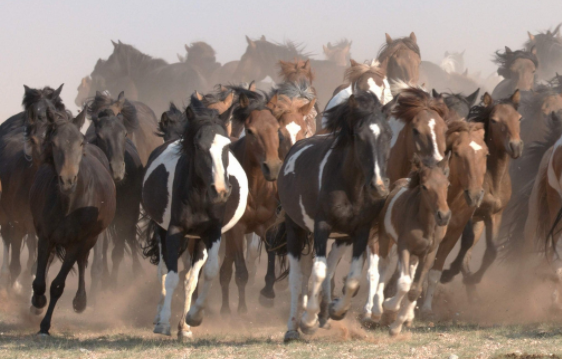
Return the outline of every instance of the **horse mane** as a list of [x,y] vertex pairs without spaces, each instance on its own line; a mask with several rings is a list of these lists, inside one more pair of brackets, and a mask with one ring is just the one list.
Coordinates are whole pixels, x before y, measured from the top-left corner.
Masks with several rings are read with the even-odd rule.
[[305,69],[306,60],[299,59],[295,59],[295,62],[287,61],[280,60],[278,63],[279,69],[278,75],[286,81],[288,81],[290,75],[300,73],[304,73],[305,77],[310,81],[314,81],[315,77],[315,74],[311,67],[310,69]]
[[421,59],[421,55],[419,47],[416,42],[409,37],[404,37],[402,38],[398,38],[393,40],[390,44],[384,43],[379,50],[377,58],[381,63],[388,59],[399,47],[403,46],[417,54]]
[[538,52],[542,49],[546,49],[544,45],[556,45],[554,44],[562,45],[562,39],[558,33],[561,25],[559,24],[554,31],[549,30],[545,31],[539,33],[534,35],[534,41],[529,39],[524,43],[524,47],[528,52],[534,47],[536,47]]
[[391,111],[393,116],[404,122],[409,122],[421,111],[425,110],[437,112],[440,117],[445,118],[448,113],[448,109],[445,103],[434,98],[432,98],[430,94],[421,89],[412,87],[408,87],[400,90],[397,96],[395,104]]
[[[101,111],[117,102],[117,100],[112,99],[107,93],[103,92],[97,92],[95,97],[89,101],[87,106],[88,116],[92,117],[97,115]],[[124,124],[126,128],[128,133],[131,133],[139,127],[139,122],[136,108],[133,102],[125,99],[121,112],[123,116],[124,120]]]
[[224,123],[220,118],[217,110],[207,108],[192,94],[190,104],[186,110],[186,111],[190,109],[194,112],[195,118],[191,120],[188,119],[184,128],[183,134],[180,140],[180,152],[187,155],[193,154],[194,148],[194,138],[202,127],[211,125],[214,126],[219,126],[224,129],[226,135],[226,127]]
[[51,98],[56,91],[52,88],[47,86],[42,89],[30,89],[25,92],[22,102],[22,105],[26,111],[30,109],[33,104],[41,100],[45,99],[50,101],[54,106],[57,111],[64,111],[65,107],[60,96],[58,96],[54,99]]
[[213,91],[206,94],[202,95],[202,103],[207,107],[218,102],[226,101],[225,100],[232,91],[234,93],[234,97],[233,102],[238,99],[236,90],[230,89],[227,85],[227,90],[225,91],[221,90],[220,85],[217,85]]
[[344,49],[348,46],[350,46],[352,42],[349,40],[345,38],[344,38],[333,44],[329,43],[330,46],[328,47],[331,49],[336,49],[340,50]]
[[48,164],[53,164],[52,148],[51,143],[51,138],[56,131],[59,127],[67,125],[73,126],[75,125],[71,122],[72,118],[71,114],[67,111],[59,111],[53,108],[50,108],[49,111],[51,111],[55,121],[51,122],[49,121],[42,146],[41,161]]
[[316,95],[313,88],[307,80],[303,80],[296,82],[285,82],[276,85],[276,87],[272,89],[269,96],[271,97],[276,94],[285,96],[291,99],[297,98],[304,99],[311,101],[316,97]]
[[313,54],[306,52],[308,53],[303,52],[305,47],[302,43],[297,43],[288,39],[284,43],[270,42],[264,39],[260,39],[258,40],[254,40],[254,42],[258,51],[268,52],[272,52],[276,55],[278,59],[284,59],[297,58],[301,57],[303,58],[307,58]]
[[122,65],[121,68],[122,73],[120,75],[132,76],[134,74],[141,74],[153,71],[157,68],[168,65],[168,64],[165,60],[158,58],[154,58],[151,56],[143,53],[131,45],[122,43],[119,40],[119,43],[115,45],[114,53],[109,57],[116,56],[118,62]]
[[245,121],[250,115],[251,111],[262,110],[267,110],[271,112],[271,109],[267,107],[267,105],[269,98],[266,93],[262,92],[256,92],[252,91],[239,87],[231,87],[237,94],[239,99],[243,94],[247,97],[249,101],[249,105],[243,108],[239,106],[239,101],[235,102],[234,109],[232,113],[232,121],[243,125]]
[[378,81],[376,81],[379,86],[383,81],[386,75],[384,70],[380,66],[380,61],[376,61],[372,64],[366,64],[356,63],[350,67],[346,70],[344,78],[351,83],[353,83],[359,80],[365,73],[373,74]]
[[487,139],[489,130],[489,122],[490,116],[493,110],[497,105],[502,104],[511,104],[510,98],[504,98],[506,99],[494,100],[493,99],[493,103],[489,106],[481,105],[477,105],[470,108],[469,113],[467,117],[467,122],[475,122],[484,124],[485,135],[485,139]]
[[324,112],[326,123],[325,128],[335,136],[335,147],[345,147],[349,142],[353,141],[353,131],[355,126],[371,119],[377,112],[382,113],[382,105],[375,95],[369,91],[358,91],[353,96],[357,106],[350,106],[350,101],[345,101]]
[[280,119],[283,114],[297,112],[299,107],[304,105],[302,98],[290,98],[284,95],[279,95],[278,100],[275,106],[275,108],[271,110],[272,113],[276,119]]
[[506,78],[510,78],[511,74],[510,67],[516,60],[521,59],[527,59],[533,62],[536,68],[538,68],[538,60],[536,55],[531,52],[531,50],[528,51],[524,50],[518,50],[510,52],[506,51],[503,54],[496,50],[494,61],[499,67],[497,71],[498,75],[502,76]]
[[466,96],[465,96],[461,93],[448,93],[444,92],[446,93],[441,93],[443,100],[449,109],[457,104],[461,103],[466,104],[470,108],[470,104]]
[[212,46],[211,46],[205,42],[201,41],[191,43],[191,46],[189,46],[189,51],[186,60],[189,60],[190,56],[191,51],[192,52],[199,55],[200,54],[210,54],[215,57],[216,53]]

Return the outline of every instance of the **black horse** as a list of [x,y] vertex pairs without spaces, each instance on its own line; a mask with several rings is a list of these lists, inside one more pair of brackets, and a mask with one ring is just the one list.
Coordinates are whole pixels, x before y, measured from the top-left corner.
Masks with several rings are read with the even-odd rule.
[[[362,91],[351,95],[347,101],[329,110],[326,115],[327,125],[332,134],[315,136],[297,142],[292,148],[286,158],[278,179],[278,190],[280,202],[285,212],[285,221],[289,262],[289,283],[291,291],[291,308],[285,342],[299,338],[298,327],[305,332],[314,331],[318,324],[320,288],[322,284],[323,302],[330,303],[329,314],[332,319],[339,320],[343,318],[350,307],[352,297],[358,289],[369,233],[382,207],[383,199],[389,194],[388,181],[385,174],[392,132],[382,110],[382,106],[376,96],[369,92]],[[328,238],[336,238],[350,237],[353,244],[353,255],[349,273],[346,279],[344,297],[331,303],[330,281],[324,278],[331,278],[326,256]],[[300,319],[301,297],[305,295],[309,276],[312,272],[312,281],[304,316]],[[313,244],[309,242],[308,232],[314,232]],[[312,257],[315,253],[314,264]]]
[[79,287],[73,302],[74,311],[81,313],[86,307],[85,270],[90,250],[95,244],[98,236],[112,222],[115,212],[115,186],[111,177],[107,160],[99,148],[89,145],[79,130],[85,121],[86,111],[82,111],[76,118],[71,120],[66,112],[57,112],[51,105],[47,110],[47,130],[42,147],[41,165],[38,170],[29,194],[34,225],[38,236],[38,259],[36,277],[33,283],[33,293],[31,301],[36,313],[40,313],[47,303],[46,293],[46,276],[49,258],[52,253],[56,252],[63,262],[60,270],[50,287],[50,300],[47,312],[41,323],[39,335],[49,335],[52,315],[57,302],[64,290],[66,278],[75,263],[78,263]]
[[[142,196],[143,206],[150,219],[154,232],[148,231],[147,237],[148,245],[145,250],[145,254],[150,254],[152,263],[160,262],[160,246],[164,261],[168,270],[165,281],[156,319],[154,332],[170,335],[171,303],[174,291],[179,281],[178,268],[178,257],[186,247],[186,236],[192,238],[193,262],[184,279],[185,291],[184,312],[179,324],[179,338],[192,336],[188,325],[197,326],[203,321],[202,311],[212,281],[219,271],[218,251],[220,246],[221,234],[234,226],[243,215],[246,207],[248,192],[248,180],[240,164],[229,150],[230,141],[226,131],[226,121],[220,118],[216,110],[208,109],[194,95],[186,112],[187,123],[181,140],[166,143],[154,151],[149,160],[144,178]],[[203,283],[195,305],[191,306],[192,294],[197,285],[199,274],[204,264]]]
[[[114,244],[112,255],[113,266],[110,285],[115,288],[117,284],[117,278],[120,264],[124,257],[125,243],[129,245],[133,261],[133,270],[135,274],[142,273],[139,257],[139,247],[136,242],[137,224],[139,218],[142,184],[143,167],[135,146],[127,136],[128,132],[123,115],[119,112],[116,116],[110,108],[102,111],[96,116],[91,117],[95,132],[94,136],[87,136],[88,142],[100,148],[105,154],[109,162],[110,171],[116,186],[117,195],[116,202],[116,215],[109,228]],[[107,263],[106,256],[107,251],[103,251],[104,263]],[[104,278],[108,274],[106,265],[106,270]]]
[[158,125],[158,132],[157,134],[163,138],[165,142],[170,141],[174,141],[180,139],[187,121],[183,112],[180,111],[172,101],[169,110],[162,113],[161,119]]
[[60,97],[63,85],[56,90],[49,87],[41,89],[34,89],[24,86],[25,91],[23,102],[24,111],[9,118],[0,125],[0,179],[3,189],[3,194],[0,201],[0,219],[1,231],[4,247],[4,255],[2,267],[0,274],[4,285],[20,289],[20,284],[16,281],[21,273],[20,253],[23,239],[27,236],[27,243],[29,251],[28,268],[30,274],[34,271],[32,267],[36,263],[37,242],[29,202],[29,191],[36,173],[41,152],[40,146],[35,146],[35,153],[30,144],[41,145],[45,134],[47,120],[46,109],[51,103],[58,111],[65,111],[65,107]]

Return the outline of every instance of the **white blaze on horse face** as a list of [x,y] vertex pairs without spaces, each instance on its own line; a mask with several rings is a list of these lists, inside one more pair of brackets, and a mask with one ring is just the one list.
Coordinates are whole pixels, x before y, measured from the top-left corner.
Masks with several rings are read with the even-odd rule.
[[303,195],[299,196],[299,205],[302,213],[303,219],[303,221],[305,225],[310,232],[313,232],[314,230],[314,220],[310,217],[308,215],[302,201],[302,196]]
[[377,139],[381,132],[380,126],[377,124],[372,124],[369,126],[375,137],[375,139]]
[[390,237],[391,237],[394,242],[397,242],[398,238],[398,234],[394,225],[392,221],[392,216],[393,208],[397,199],[408,189],[406,187],[402,187],[391,200],[384,218],[384,224],[385,230]]
[[[379,185],[383,185],[382,179],[380,173],[380,168],[378,163],[375,157],[375,162],[374,171],[376,183]],[[373,133],[376,139],[378,138],[381,132],[381,130],[378,124],[372,124],[369,126]]]
[[227,190],[226,186],[225,175],[228,175],[224,166],[222,159],[222,154],[225,146],[229,145],[231,142],[229,138],[216,133],[214,137],[209,151],[211,155],[212,161],[212,169],[213,181],[217,192],[223,191]]
[[323,172],[324,168],[327,163],[329,157],[332,151],[332,148],[330,148],[326,153],[326,154],[320,164],[318,181],[319,192],[321,189],[322,184]]
[[439,152],[439,147],[438,149],[436,134],[434,129],[436,124],[435,119],[431,119],[428,124],[430,129],[432,140],[434,152],[434,159],[438,161],[442,161],[443,157]]
[[301,129],[302,128],[298,125],[293,121],[294,122],[292,122],[286,126],[286,128],[289,133],[291,141],[291,146],[295,144],[296,142],[296,137],[298,133]]
[[477,152],[482,149],[482,146],[478,145],[475,141],[470,141],[472,142],[468,145],[476,152]]
[[313,146],[312,144],[303,147],[289,157],[286,163],[284,171],[284,175],[288,175],[290,173],[295,173],[295,167],[296,161],[301,154],[307,149]]
[[[342,103],[348,99],[351,95],[353,93],[352,89],[351,85],[343,89],[334,96],[330,100],[326,106],[324,111],[326,111]],[[326,126],[326,123],[327,119],[324,115],[321,121],[321,127],[323,130]]]

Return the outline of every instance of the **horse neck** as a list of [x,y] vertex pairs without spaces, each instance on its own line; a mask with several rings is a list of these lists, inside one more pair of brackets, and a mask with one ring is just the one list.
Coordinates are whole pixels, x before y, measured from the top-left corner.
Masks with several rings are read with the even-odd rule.
[[411,130],[407,122],[398,135],[399,137],[390,152],[390,156],[388,160],[389,165],[387,170],[391,183],[408,175],[410,169],[410,165],[414,154],[413,147],[410,145],[413,141],[411,137]]
[[344,147],[344,153],[342,158],[343,168],[341,173],[346,175],[341,176],[344,182],[344,187],[346,188],[357,197],[362,197],[363,192],[362,189],[364,182],[364,175],[359,165],[357,164],[356,155],[353,143],[350,141],[348,146]]
[[266,180],[261,169],[261,166],[258,160],[255,156],[255,153],[246,140],[248,137],[243,137],[236,142],[231,148],[236,157],[244,170],[248,178],[248,185],[251,192],[252,192],[261,187],[266,186],[270,183],[276,183],[274,182],[270,182]]
[[508,173],[510,158],[508,154],[504,148],[499,148],[490,137],[486,134],[486,144],[489,151],[489,155],[487,161],[487,170],[486,174],[491,177],[494,188],[499,188],[502,184],[503,180]]
[[434,232],[436,225],[435,215],[430,206],[426,203],[421,200],[421,195],[419,186],[415,190],[415,196],[413,197],[412,204],[417,204],[418,211],[417,216],[419,224],[422,228],[424,234],[430,235]]

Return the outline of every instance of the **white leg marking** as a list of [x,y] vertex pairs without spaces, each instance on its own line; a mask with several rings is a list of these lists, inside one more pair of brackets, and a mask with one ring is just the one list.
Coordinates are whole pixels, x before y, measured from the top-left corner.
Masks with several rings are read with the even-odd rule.
[[203,309],[212,283],[219,271],[219,258],[218,253],[220,245],[220,236],[218,241],[215,241],[209,249],[208,254],[206,249],[204,249],[204,253],[205,261],[203,271],[201,291],[194,306],[190,310],[188,315],[192,318],[200,318],[202,314],[201,310]]
[[434,152],[434,159],[438,161],[442,161],[443,157],[440,153],[438,148],[436,134],[434,129],[436,124],[435,119],[431,119],[428,124],[430,129],[432,140]]
[[311,286],[308,298],[308,302],[302,320],[304,325],[308,327],[314,327],[317,322],[317,316],[319,312],[320,308],[319,303],[319,294],[321,286],[323,282],[326,277],[327,268],[327,264],[326,257],[316,257],[314,261],[313,269],[312,274]]
[[367,300],[363,312],[365,319],[371,319],[372,309],[374,302],[376,291],[379,283],[380,277],[379,266],[380,258],[377,254],[371,253],[371,249],[368,245],[367,250],[368,265],[367,274],[368,291]]
[[422,312],[431,313],[432,311],[432,301],[438,284],[442,273],[442,271],[431,269],[428,275],[428,285],[427,289],[426,294],[422,308]]
[[161,313],[164,303],[166,295],[166,288],[165,284],[167,275],[164,269],[164,262],[161,247],[161,243],[158,244],[159,250],[159,260],[157,268],[157,276],[160,281],[161,285],[161,290],[159,302],[158,304],[156,316],[154,320],[154,324],[157,325],[160,321]]
[[326,153],[323,159],[320,164],[319,170],[318,183],[319,191],[320,191],[322,184],[323,174],[324,168],[327,163],[329,157],[332,152],[332,148],[330,148]]
[[303,221],[305,225],[310,232],[313,232],[314,228],[314,220],[307,214],[304,206],[302,200],[302,195],[300,195],[299,198],[299,204],[303,217]]
[[161,311],[159,325],[165,328],[169,331],[170,327],[171,305],[172,300],[175,289],[179,282],[179,278],[178,273],[173,271],[169,271],[165,279],[165,295],[164,304]]
[[303,147],[289,157],[286,162],[284,170],[284,174],[285,176],[289,174],[290,173],[295,173],[295,167],[296,161],[301,154],[307,149],[313,146],[314,145],[310,144]]
[[384,222],[385,230],[394,242],[397,242],[398,238],[398,234],[392,220],[393,207],[394,207],[396,201],[407,189],[406,187],[402,187],[394,196],[391,200],[388,207],[384,217]]
[[333,242],[332,248],[328,255],[327,262],[327,274],[325,279],[322,285],[324,300],[326,303],[330,303],[332,299],[331,296],[333,288],[331,288],[331,281],[335,274],[338,264],[341,260],[350,246],[345,243],[339,243],[336,241]]
[[293,121],[287,125],[286,124],[286,128],[289,133],[291,142],[291,146],[295,144],[296,142],[296,137],[298,133],[302,128]]
[[229,145],[231,142],[229,138],[218,134],[215,134],[214,138],[209,151],[211,155],[212,161],[212,169],[213,181],[217,191],[226,191],[226,183],[225,178],[228,174],[226,173],[222,159],[222,155],[225,147]]
[[299,298],[301,294],[302,280],[302,273],[301,269],[300,260],[296,258],[291,254],[288,255],[289,263],[289,283],[291,295],[291,306],[289,318],[287,326],[289,331],[293,330],[294,331],[298,330],[299,307]]
[[185,319],[188,312],[191,306],[192,297],[189,286],[189,276],[191,268],[191,257],[187,249],[182,256],[182,260],[184,264],[184,268],[186,272],[184,278],[184,303],[183,312],[179,322],[178,329],[182,337],[189,337],[191,332],[190,331],[190,327],[186,324]]
[[360,256],[360,257],[352,259],[349,272],[345,282],[345,294],[338,300],[336,302],[333,308],[334,314],[338,316],[342,316],[349,310],[351,303],[352,298],[354,294],[358,288],[360,283],[360,279],[363,267],[364,261],[364,256]]
[[379,322],[383,312],[384,290],[385,286],[390,280],[395,270],[396,270],[397,260],[396,246],[394,246],[391,251],[387,258],[381,258],[379,261],[379,271],[380,275],[379,280],[374,298],[374,303],[372,309],[372,315],[371,317],[374,322]]

